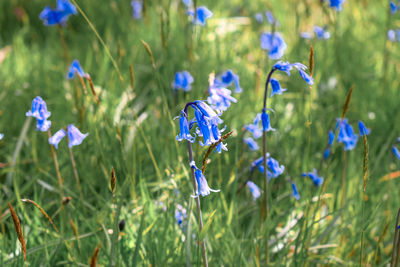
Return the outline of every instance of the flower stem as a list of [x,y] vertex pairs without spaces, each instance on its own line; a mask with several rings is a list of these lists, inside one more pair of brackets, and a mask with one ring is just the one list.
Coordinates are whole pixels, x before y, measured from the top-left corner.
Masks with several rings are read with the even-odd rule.
[[[263,203],[260,212],[260,216],[261,222],[266,224],[265,243],[265,249],[266,265],[270,264],[269,263],[269,226],[268,222],[269,216],[269,194],[267,164],[267,148],[266,131],[263,130],[263,153],[264,179],[264,192]],[[267,105],[268,91],[268,87],[273,73],[276,69],[272,68],[268,75],[265,86],[264,98],[263,107],[263,113],[265,110]]]
[[[72,152],[72,148],[70,146],[69,149],[69,153],[72,166],[74,175],[78,189],[79,190],[81,203],[83,203],[83,197],[82,188],[80,182],[79,175],[77,169],[75,160]],[[115,200],[115,194],[113,194],[114,202]],[[83,207],[84,209],[84,204]]]

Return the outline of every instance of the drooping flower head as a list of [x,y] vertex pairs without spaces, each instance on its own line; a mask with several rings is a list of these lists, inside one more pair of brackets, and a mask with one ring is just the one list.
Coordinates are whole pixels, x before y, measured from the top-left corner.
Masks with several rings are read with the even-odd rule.
[[58,149],[58,145],[61,140],[66,136],[66,133],[64,129],[60,129],[60,130],[56,132],[53,136],[48,139],[49,143],[55,147],[57,149]]
[[242,88],[240,87],[239,80],[239,76],[235,74],[232,70],[228,69],[228,70],[222,73],[222,74],[215,78],[214,82],[214,86],[217,87],[228,87],[233,83],[235,87],[235,93],[240,93],[242,92]]
[[248,186],[253,196],[253,200],[255,200],[259,198],[261,194],[260,189],[255,183],[251,181],[247,181],[246,185]]
[[[269,181],[271,177],[276,178],[283,173],[285,169],[284,165],[280,165],[278,161],[270,156],[268,152],[267,155],[267,169],[268,167],[267,173],[268,179]],[[264,157],[260,157],[253,162],[251,167],[251,171],[256,168],[258,168],[261,173],[264,173],[264,168],[263,163]]]
[[323,154],[324,159],[327,159],[330,155],[331,151],[331,147],[332,147],[335,136],[335,134],[331,131],[329,131],[328,136],[328,146],[325,150]]
[[292,190],[293,191],[292,196],[297,200],[301,199],[300,198],[300,195],[296,186],[293,182],[291,182]]
[[397,12],[398,8],[398,6],[392,1],[390,1],[390,5],[391,13],[394,14]]
[[262,125],[263,129],[263,131],[275,131],[275,129],[271,127],[270,122],[269,114],[267,112],[266,114],[266,109],[263,109],[261,116]]
[[184,111],[181,111],[181,115],[179,119],[180,133],[180,134],[176,136],[176,140],[180,142],[181,141],[185,139],[192,143],[194,143],[195,139],[190,133],[189,124],[185,115]]
[[40,14],[40,18],[46,26],[51,26],[59,24],[62,25],[66,25],[67,20],[70,15],[76,15],[77,13],[76,7],[68,0],[57,0],[57,5],[56,9],[52,9],[48,6],[44,8],[44,9]]
[[192,21],[194,24],[204,26],[206,23],[206,19],[212,18],[213,14],[208,8],[204,6],[201,6],[196,9],[196,16],[193,10],[191,10],[187,11],[188,14],[192,16],[193,16],[193,21]]
[[172,83],[172,88],[175,90],[181,89],[186,92],[191,90],[191,85],[194,81],[193,77],[191,75],[188,71],[184,71],[180,72],[176,72],[174,81]]
[[76,128],[73,124],[69,124],[67,128],[68,136],[68,142],[69,142],[68,146],[71,148],[74,146],[80,145],[84,139],[88,136],[88,133],[84,134],[81,133],[78,128]]
[[259,150],[259,146],[258,146],[257,142],[255,142],[253,138],[249,137],[248,138],[244,138],[243,141],[249,146],[250,150],[254,151]]
[[342,9],[342,7],[343,3],[347,0],[324,0],[329,2],[329,6],[332,8],[338,10],[336,11],[341,11]]
[[400,160],[400,151],[396,148],[398,147],[393,146],[392,149],[393,154],[397,157],[396,158]]
[[282,89],[278,80],[274,79],[271,79],[271,83],[272,91],[270,97],[271,97],[276,94],[279,95],[280,95],[285,91],[288,89]]
[[359,129],[360,133],[360,136],[363,136],[365,133],[365,135],[369,135],[370,133],[370,129],[366,127],[364,123],[361,121],[359,121],[358,124]]
[[311,179],[315,186],[321,186],[323,184],[324,178],[319,176],[318,175],[316,168],[315,170],[314,168],[312,172],[311,172],[300,174],[304,177],[309,177]]
[[51,113],[47,110],[47,106],[43,99],[39,96],[38,96],[33,99],[31,108],[32,109],[27,112],[26,111],[26,116],[28,116],[33,117],[37,119],[36,129],[43,132],[47,131],[50,127],[51,125],[51,121],[47,120],[50,117]]
[[197,191],[195,196],[191,196],[195,198],[196,198],[201,194],[203,197],[209,195],[211,191],[212,192],[220,192],[220,190],[216,190],[212,189],[209,187],[206,179],[201,170],[197,168],[194,162],[191,162],[189,166],[195,170],[195,176],[197,184]]
[[140,0],[134,0],[131,2],[132,10],[132,17],[137,20],[140,19],[141,19],[142,15],[143,7],[143,2]]
[[238,101],[233,97],[231,95],[231,91],[228,89],[221,87],[217,87],[213,86],[209,88],[209,95],[210,95],[207,99],[208,104],[215,109],[221,111],[226,111],[230,106],[232,102],[235,103]]
[[192,0],[182,0],[182,3],[188,8],[190,8],[192,4]]
[[358,135],[354,133],[352,126],[349,124],[347,119],[337,119],[337,123],[336,128],[337,130],[339,127],[339,132],[337,140],[340,143],[344,143],[345,145],[344,151],[345,150],[351,150],[355,148],[358,140]]
[[84,72],[82,67],[77,59],[74,59],[72,63],[69,68],[69,70],[67,74],[67,78],[70,79],[72,79],[76,76],[74,75],[78,75],[83,78],[89,77],[88,76],[88,74]]
[[268,56],[272,59],[276,60],[282,57],[287,47],[287,46],[283,38],[280,33],[276,32],[270,33],[271,32],[266,32],[261,35],[261,48],[268,51]]
[[269,24],[272,24],[277,23],[277,22],[274,17],[271,11],[267,11],[265,14],[266,17]]
[[313,78],[304,71],[308,68],[306,66],[300,63],[292,63],[280,61],[276,63],[275,63],[272,69],[273,70],[279,70],[284,72],[288,75],[290,76],[290,72],[293,68],[297,69],[302,79],[308,83],[310,85],[314,84],[313,83]]
[[315,34],[317,38],[317,39],[321,39],[325,40],[330,38],[331,36],[329,32],[327,31],[325,27],[324,28],[317,26],[315,26],[314,29]]

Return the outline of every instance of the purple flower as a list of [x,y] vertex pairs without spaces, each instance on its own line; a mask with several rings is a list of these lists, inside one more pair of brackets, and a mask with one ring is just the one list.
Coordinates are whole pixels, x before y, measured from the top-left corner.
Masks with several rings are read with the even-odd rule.
[[175,218],[179,226],[180,227],[182,228],[183,226],[183,222],[185,218],[186,220],[187,214],[187,213],[186,209],[182,207],[183,206],[179,204],[176,206],[175,213]]
[[390,5],[391,13],[394,14],[397,12],[398,8],[398,6],[392,1],[390,1]]
[[44,9],[40,14],[40,19],[43,20],[44,25],[49,26],[58,25],[56,24],[65,25],[67,20],[70,15],[76,15],[77,13],[76,7],[67,0],[57,0],[57,7],[56,9],[52,9],[48,6],[44,8]]
[[338,10],[336,11],[341,11],[343,3],[347,0],[326,0],[324,1],[329,1],[329,6],[332,8]]
[[[270,156],[268,152],[267,155],[267,166],[268,170],[267,171],[268,181],[271,177],[276,178],[283,173],[285,169],[284,165],[279,165],[279,162],[275,159],[271,157]],[[264,157],[261,157],[257,159],[252,163],[251,170],[252,170],[257,167],[261,173],[264,173],[263,158]]]
[[64,129],[60,129],[60,130],[56,132],[53,136],[48,139],[49,143],[55,147],[57,149],[58,149],[58,145],[61,140],[66,136],[66,133]]
[[139,0],[133,0],[131,3],[131,5],[133,9],[132,17],[137,20],[140,19],[141,19],[142,15],[143,7],[143,2]]
[[314,168],[312,172],[304,173],[301,175],[304,177],[309,177],[311,179],[315,186],[321,186],[323,183],[324,179],[323,177],[319,177],[317,173],[317,170],[315,169]]
[[189,166],[195,170],[195,176],[197,184],[197,187],[198,191],[197,191],[195,196],[191,196],[194,198],[197,198],[200,194],[204,197],[210,194],[210,192],[220,192],[220,190],[216,190],[212,189],[209,187],[206,179],[201,170],[200,170],[196,167],[195,162],[191,162]]
[[242,88],[240,87],[239,80],[239,76],[235,74],[232,70],[229,69],[223,73],[218,77],[216,78],[214,82],[214,86],[219,87],[227,87],[231,85],[233,83],[235,86],[235,93],[240,93],[242,92]]
[[357,143],[358,139],[358,135],[354,134],[354,132],[352,126],[348,123],[347,119],[337,119],[337,121],[336,130],[339,126],[339,132],[338,136],[337,141],[345,144],[345,150],[350,150],[354,149]]
[[305,71],[307,68],[306,66],[300,63],[294,63],[291,65],[297,69],[298,69],[300,75],[303,79],[305,81],[310,85],[313,85],[313,78],[306,73]]
[[172,88],[176,90],[181,89],[186,92],[191,90],[191,84],[192,84],[194,80],[190,73],[187,71],[184,71],[180,72],[176,72],[174,81],[172,83]]
[[47,120],[50,117],[51,113],[47,110],[47,106],[43,99],[38,96],[33,99],[31,108],[32,109],[27,112],[26,111],[26,116],[28,116],[33,117],[37,119],[36,129],[43,132],[47,131],[50,127],[51,125],[51,121]]
[[189,10],[187,13],[192,16],[194,17],[192,22],[195,24],[204,26],[206,23],[206,19],[212,18],[213,14],[209,9],[204,6],[203,6],[196,8],[196,17],[193,10]]
[[282,57],[287,47],[287,46],[283,38],[280,33],[276,32],[270,33],[271,32],[266,32],[261,35],[261,48],[268,51],[268,56],[272,59],[276,60]]
[[72,79],[76,76],[74,75],[78,75],[83,78],[89,77],[88,76],[88,74],[84,72],[78,60],[75,59],[70,66],[69,70],[67,74],[67,78],[70,79]]
[[68,136],[68,142],[69,142],[68,146],[71,148],[74,146],[80,145],[84,139],[88,136],[88,133],[84,134],[81,133],[78,128],[76,128],[73,124],[69,124],[67,128]]
[[273,69],[279,70],[285,72],[289,77],[290,75],[290,70],[291,72],[293,65],[288,62],[278,61],[278,62],[274,64]]
[[263,21],[263,14],[261,13],[256,13],[254,16],[255,20],[259,23],[262,23]]
[[250,138],[244,138],[243,141],[249,146],[252,151],[259,150],[259,146],[258,146],[257,142],[255,142],[253,138],[249,137]]
[[247,183],[246,183],[250,190],[253,196],[253,200],[255,200],[259,198],[261,194],[259,187],[253,182],[251,181],[247,181]]
[[273,24],[277,22],[276,21],[271,11],[267,11],[265,14],[269,24]]

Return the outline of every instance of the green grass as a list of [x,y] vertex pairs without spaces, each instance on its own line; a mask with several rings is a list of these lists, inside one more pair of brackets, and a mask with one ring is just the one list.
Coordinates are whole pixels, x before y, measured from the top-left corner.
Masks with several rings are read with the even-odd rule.
[[[62,30],[70,58],[65,62],[63,47],[56,27],[44,27],[38,17],[45,5],[55,6],[55,1],[0,1],[0,49],[9,46],[11,51],[0,65],[0,131],[6,135],[0,143],[0,160],[5,166],[0,168],[0,266],[23,266],[24,262],[7,203],[11,203],[19,216],[27,244],[29,266],[87,266],[96,246],[101,243],[98,262],[101,266],[167,266],[202,265],[197,222],[186,145],[175,141],[179,126],[175,117],[189,100],[203,99],[208,86],[208,75],[213,71],[219,73],[229,68],[239,75],[243,93],[234,96],[238,99],[222,116],[228,131],[235,131],[227,140],[229,151],[212,155],[205,174],[210,187],[222,190],[201,199],[204,223],[215,213],[205,235],[210,266],[250,266],[265,265],[264,228],[260,228],[261,198],[254,201],[247,187],[237,193],[239,187],[248,176],[251,162],[261,156],[261,151],[251,152],[242,141],[244,124],[249,124],[262,107],[263,85],[273,63],[260,48],[259,38],[262,31],[270,31],[270,26],[257,24],[253,17],[255,12],[272,10],[280,24],[279,29],[288,45],[283,60],[308,64],[308,55],[311,43],[315,52],[314,84],[311,91],[297,75],[276,74],[282,85],[288,91],[269,100],[268,106],[276,111],[270,122],[277,131],[268,133],[268,151],[286,168],[284,174],[271,182],[270,245],[271,266],[314,266],[318,265],[349,266],[360,264],[361,233],[364,228],[362,265],[385,266],[390,262],[396,215],[399,207],[396,187],[400,185],[398,179],[381,182],[380,178],[399,169],[399,161],[392,156],[390,148],[400,134],[399,115],[398,44],[386,41],[387,27],[394,28],[400,25],[400,15],[393,15],[388,25],[388,1],[347,1],[342,12],[336,13],[316,1],[252,1],[246,5],[241,1],[196,1],[214,12],[206,27],[192,27],[180,1],[147,1],[147,19],[136,21],[132,19],[130,1],[77,1],[107,46],[123,77],[122,81],[106,51],[82,15],[72,16]],[[72,122],[89,135],[81,145],[73,148],[84,197],[80,200],[65,140],[61,143],[57,153],[64,184],[64,195],[73,197],[64,210],[52,217],[58,228],[65,228],[58,234],[37,208],[19,200],[34,199],[51,217],[59,210],[60,204],[57,178],[46,133],[36,132],[33,119],[25,134],[21,134],[32,99],[38,95],[44,98],[51,113],[52,133]],[[368,137],[369,153],[369,178],[363,204],[363,140],[359,139],[356,148],[345,155],[342,144],[335,143],[330,159],[319,167],[329,130],[335,127],[335,119],[340,117],[347,93],[352,85],[354,89],[347,116],[356,131],[357,120],[363,120],[372,131]],[[87,84],[88,94],[83,94],[79,80],[68,81],[65,77],[69,65],[76,57],[91,76],[101,100],[101,106],[96,105]],[[195,79],[191,92],[173,94],[171,83],[175,71],[188,70]],[[313,25],[327,25],[333,37],[326,41],[299,39],[299,32],[312,30]],[[191,211],[189,232],[183,231],[175,221],[175,207],[179,204]],[[299,175],[316,167],[325,180],[322,188],[314,188],[311,181]],[[115,203],[109,185],[112,166],[115,170],[117,182]],[[131,91],[129,69],[132,63],[135,78],[134,98],[125,99]],[[206,150],[198,145],[193,145],[195,160],[199,165]],[[289,179],[295,182],[301,194],[299,202],[292,197]],[[156,66],[155,70],[141,40],[150,46]],[[125,220],[126,225],[119,238],[115,234],[120,220]],[[263,176],[256,171],[253,181],[261,187]],[[346,199],[342,202],[343,174],[345,178]],[[18,140],[22,145],[12,166]],[[15,14],[16,9],[25,11],[21,20]],[[74,233],[70,220],[77,226],[78,238]],[[161,30],[166,38],[163,48]]]

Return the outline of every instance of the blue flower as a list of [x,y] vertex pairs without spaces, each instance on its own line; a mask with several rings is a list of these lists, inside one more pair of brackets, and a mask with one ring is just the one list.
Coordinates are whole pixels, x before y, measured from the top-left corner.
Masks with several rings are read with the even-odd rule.
[[258,125],[261,120],[261,114],[257,114],[255,118],[253,123],[251,124],[243,126],[245,127],[243,128],[251,133],[252,133],[253,137],[256,139],[260,138],[262,135],[262,131]]
[[261,35],[261,48],[268,51],[268,56],[272,59],[276,60],[282,57],[287,47],[287,46],[283,38],[280,33],[276,32],[272,33],[266,32]]
[[315,186],[321,186],[323,183],[324,179],[323,177],[319,177],[317,173],[317,170],[315,169],[314,168],[312,172],[304,173],[301,175],[304,177],[309,177],[311,179]]
[[396,13],[399,8],[399,6],[398,6],[392,1],[390,1],[390,5],[391,13],[394,14]]
[[195,102],[196,106],[201,112],[204,116],[208,118],[208,120],[212,121],[217,124],[221,123],[223,122],[212,108],[205,103],[204,101],[196,100]]
[[357,143],[358,139],[358,135],[354,134],[354,132],[352,126],[348,123],[347,119],[337,119],[338,123],[337,121],[336,130],[339,126],[339,134],[337,140],[339,142],[341,142],[345,144],[345,150],[350,150],[354,149]]
[[38,96],[33,99],[31,108],[32,109],[27,112],[26,111],[26,116],[28,116],[33,117],[37,119],[36,129],[43,132],[47,131],[50,127],[51,125],[51,121],[47,120],[50,117],[51,113],[47,110],[47,106],[43,99]]
[[288,89],[282,89],[279,82],[275,79],[271,79],[270,83],[271,81],[272,91],[270,97],[271,97],[275,94],[281,95],[283,92],[287,90]]
[[244,138],[243,141],[249,146],[252,151],[258,150],[259,148],[258,143],[257,145],[257,141],[256,143],[253,138],[249,137],[250,138]]
[[190,132],[189,131],[189,124],[185,115],[184,111],[181,111],[181,115],[179,120],[180,132],[180,133],[177,137],[176,135],[176,140],[180,142],[181,141],[185,139],[192,143],[194,143],[195,139],[195,137],[191,136]]
[[329,131],[328,136],[328,145],[331,146],[333,145],[334,137],[335,139],[335,134],[331,131]]
[[68,136],[68,141],[69,143],[68,145],[71,149],[73,146],[80,145],[84,139],[88,136],[88,133],[84,134],[81,133],[78,128],[76,128],[73,124],[69,124],[67,128]]
[[232,101],[234,103],[238,102],[237,101],[234,97],[231,96],[231,91],[225,88],[211,87],[209,88],[209,92],[210,96],[207,99],[208,104],[210,105],[217,110],[223,111],[227,110],[230,106]]
[[295,199],[298,200],[300,199],[300,195],[295,184],[292,182],[291,183],[293,193],[292,194]]
[[268,114],[264,108],[263,111],[261,115],[261,119],[262,123],[263,131],[275,131],[275,129],[271,127],[270,123],[270,119]]
[[[271,177],[276,178],[283,173],[285,169],[284,165],[279,165],[279,162],[275,159],[271,157],[270,156],[268,152],[267,155],[267,168],[270,170],[267,170],[268,181]],[[257,167],[261,173],[264,173],[263,159],[265,158],[261,157],[257,159],[252,163],[251,170],[252,170]]]
[[367,135],[371,134],[370,133],[370,129],[368,128],[366,128],[365,124],[361,121],[359,121],[358,124],[359,129],[361,137],[362,135],[363,137],[364,133]]
[[44,9],[40,14],[40,19],[43,20],[44,25],[49,26],[60,24],[61,25],[65,25],[67,20],[70,15],[76,15],[77,13],[76,7],[67,0],[57,0],[57,7],[56,9],[52,9],[48,6],[44,8]]
[[4,137],[4,134],[2,133],[0,133],[0,139],[1,141]]
[[69,68],[69,70],[67,74],[67,78],[70,79],[72,79],[76,76],[74,75],[78,75],[83,78],[88,77],[88,74],[84,72],[78,60],[74,59],[72,63]]
[[66,133],[64,129],[60,129],[60,130],[56,132],[53,136],[48,139],[49,143],[55,147],[57,149],[58,149],[58,145],[61,140],[66,136]]
[[186,92],[191,90],[191,84],[192,84],[194,80],[190,73],[187,71],[184,71],[180,72],[176,72],[175,75],[175,79],[172,84],[172,88],[176,90],[179,89],[181,89]]
[[143,2],[139,0],[133,0],[131,3],[131,5],[133,9],[132,17],[137,20],[140,19],[141,19],[142,15],[143,7]]
[[314,27],[314,31],[315,33],[317,38],[320,39],[325,39],[325,40],[330,38],[331,36],[329,32],[324,28],[317,26]]
[[210,194],[210,192],[220,192],[220,190],[216,190],[212,189],[209,187],[206,179],[201,170],[196,167],[195,162],[192,161],[189,166],[195,170],[195,176],[197,184],[197,187],[198,191],[197,191],[195,196],[191,196],[194,198],[197,198],[200,194],[204,197]]
[[396,40],[396,34],[394,30],[392,29],[390,29],[387,34],[389,40],[393,42],[397,41]]
[[308,32],[301,32],[300,35],[301,38],[308,39],[312,39],[313,36],[312,33]]
[[254,16],[254,17],[258,23],[262,23],[263,21],[263,14],[261,13],[256,13]]
[[265,14],[267,19],[269,23],[269,24],[273,24],[277,22],[276,21],[271,11],[267,11]]
[[183,222],[186,217],[187,217],[187,213],[186,209],[182,207],[183,206],[179,204],[176,206],[175,213],[175,218],[179,226],[179,227],[183,228]]
[[208,10],[205,6],[201,6],[196,9],[196,17],[193,10],[189,10],[187,13],[192,16],[194,17],[192,22],[197,25],[202,25],[203,27],[206,23],[206,19],[212,18],[213,14],[209,9]]
[[393,145],[392,150],[393,154],[400,160],[400,151],[394,146]]
[[305,71],[307,68],[306,66],[300,63],[293,63],[292,66],[296,68],[299,72],[300,76],[304,79],[302,80],[306,81],[309,85],[313,85],[313,78],[306,73]]
[[278,61],[278,62],[274,64],[273,69],[279,70],[284,72],[289,76],[290,76],[290,72],[292,69],[292,64],[291,64],[288,62]]
[[332,8],[336,9],[337,11],[341,11],[343,3],[346,1],[344,0],[329,0],[329,6]]
[[242,92],[242,88],[240,87],[239,80],[239,76],[235,74],[232,70],[229,69],[223,73],[218,77],[216,78],[214,82],[214,86],[219,87],[227,87],[234,83],[235,87],[235,93],[240,93]]
[[247,181],[247,183],[246,183],[250,190],[253,196],[253,200],[255,200],[259,198],[261,194],[259,187],[253,182],[251,181]]
[[182,2],[188,9],[192,4],[192,0],[182,0]]

